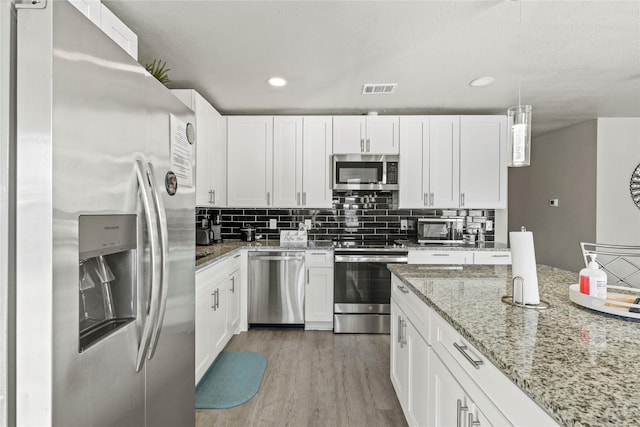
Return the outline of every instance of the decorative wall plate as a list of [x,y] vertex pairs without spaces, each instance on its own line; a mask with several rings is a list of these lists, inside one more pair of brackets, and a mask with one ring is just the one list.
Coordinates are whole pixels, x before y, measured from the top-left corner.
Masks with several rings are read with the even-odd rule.
[[630,183],[630,191],[631,197],[636,206],[640,209],[640,165],[639,163],[633,172],[631,176]]

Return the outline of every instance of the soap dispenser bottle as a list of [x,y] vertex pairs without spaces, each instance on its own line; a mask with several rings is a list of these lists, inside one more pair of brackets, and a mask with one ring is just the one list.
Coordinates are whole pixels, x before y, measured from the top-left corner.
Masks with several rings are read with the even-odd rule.
[[605,272],[600,269],[598,264],[595,260],[597,256],[594,254],[589,254],[590,260],[586,268],[584,268],[580,271],[579,276],[580,292],[596,298],[606,299],[607,295],[607,276]]

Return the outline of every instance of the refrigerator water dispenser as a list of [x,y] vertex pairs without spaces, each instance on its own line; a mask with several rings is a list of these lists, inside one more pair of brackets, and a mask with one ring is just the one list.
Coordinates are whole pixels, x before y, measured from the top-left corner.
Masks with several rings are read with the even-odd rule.
[[123,326],[135,320],[136,260],[137,232],[137,215],[80,215],[79,220],[79,342],[78,351],[82,352],[92,345],[105,338]]

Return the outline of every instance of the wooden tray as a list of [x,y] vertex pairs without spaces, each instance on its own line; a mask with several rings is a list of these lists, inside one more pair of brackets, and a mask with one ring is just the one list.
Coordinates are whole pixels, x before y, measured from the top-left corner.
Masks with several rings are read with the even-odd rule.
[[[640,304],[634,304],[635,299],[640,297],[640,289],[630,287],[616,286],[607,286],[607,299],[604,300],[581,293],[579,289],[579,284],[572,284],[569,289],[569,296],[571,301],[577,304],[592,310],[629,318],[640,319],[640,313],[630,312],[629,309],[634,308],[640,310]],[[615,290],[626,291],[623,293],[611,292],[611,290]]]

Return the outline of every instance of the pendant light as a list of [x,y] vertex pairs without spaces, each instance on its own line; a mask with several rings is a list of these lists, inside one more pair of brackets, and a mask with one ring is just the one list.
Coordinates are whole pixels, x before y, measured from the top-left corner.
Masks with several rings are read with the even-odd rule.
[[518,85],[518,105],[509,107],[507,112],[508,116],[508,167],[521,167],[530,165],[531,129],[531,117],[532,109],[531,105],[522,105],[521,100],[522,60],[522,48],[521,44],[522,34],[522,1],[519,1],[519,12],[518,69],[519,76]]

